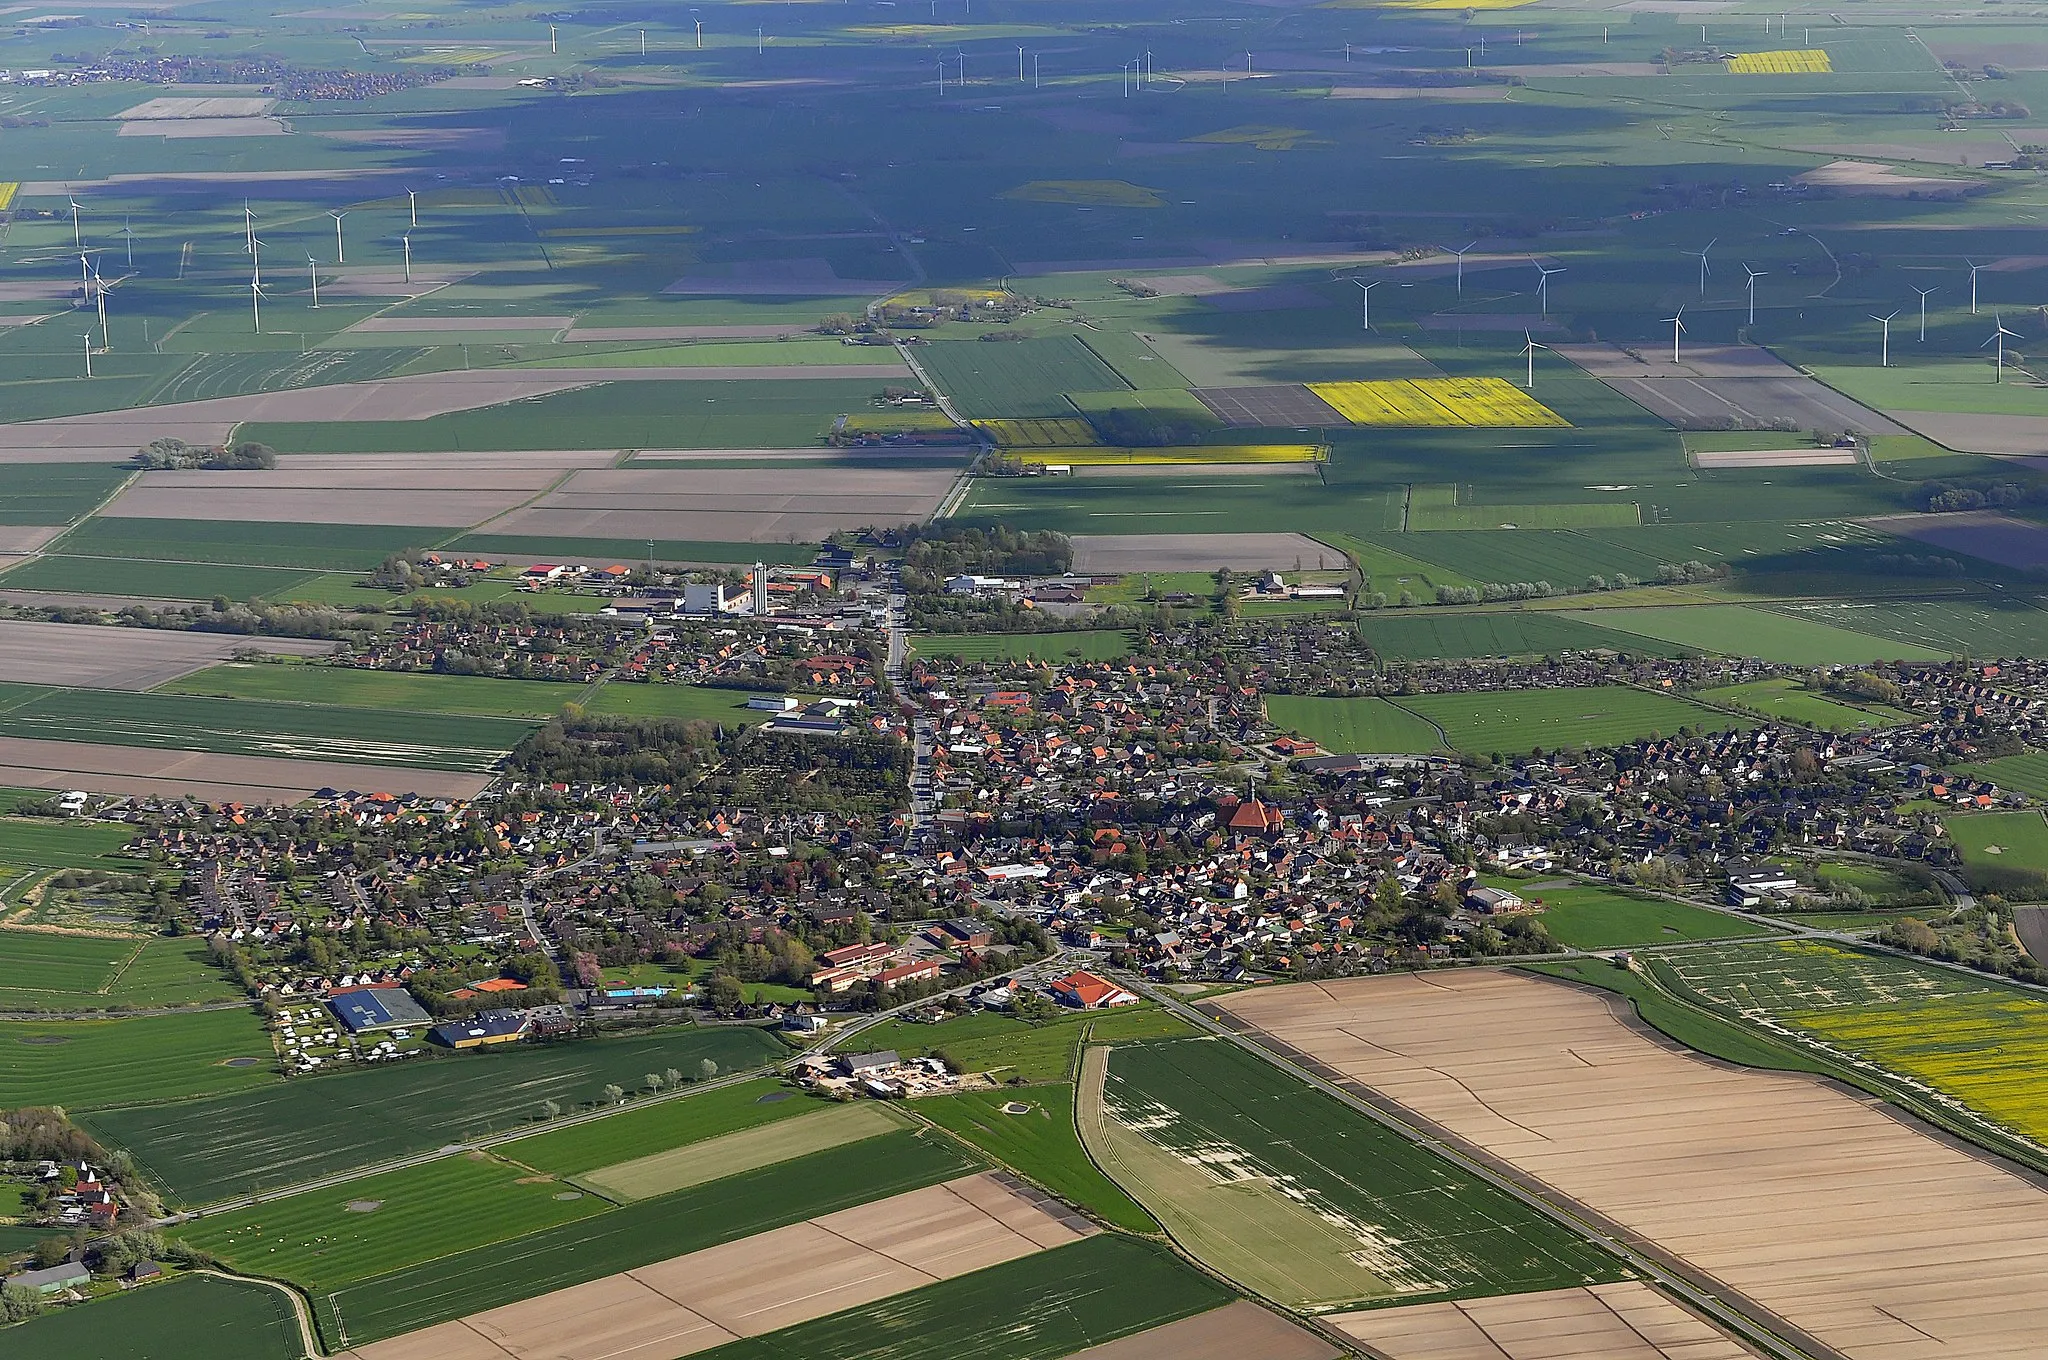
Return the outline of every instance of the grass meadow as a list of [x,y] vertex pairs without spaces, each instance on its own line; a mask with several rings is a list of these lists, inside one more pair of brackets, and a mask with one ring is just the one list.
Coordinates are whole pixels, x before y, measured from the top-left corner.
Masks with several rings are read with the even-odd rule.
[[92,936],[0,928],[0,1010],[75,1010],[162,1007],[237,1000],[242,995],[229,977],[212,963],[206,942],[196,937]]
[[1706,703],[1752,711],[1777,720],[1796,723],[1826,731],[1862,731],[1922,721],[1920,715],[1878,704],[1862,705],[1839,700],[1805,689],[1798,680],[1786,678],[1750,682],[1699,691],[1695,697]]
[[[0,863],[38,868],[109,867],[107,860],[123,865],[137,863],[117,854],[135,835],[129,827],[113,824],[6,817],[0,817]],[[37,793],[35,798],[48,798],[48,793]]]
[[[0,1109],[29,1105],[59,1105],[75,1113],[144,1101],[170,1101],[277,1085],[271,1040],[254,1011],[239,1008],[177,1015],[88,1020],[0,1022]],[[255,1059],[251,1066],[226,1065],[235,1058]]]
[[1499,883],[1542,905],[1540,920],[1554,938],[1571,947],[1590,950],[1742,937],[1765,933],[1765,928],[1725,913],[1591,884],[1537,888],[1499,879]]
[[2019,755],[1972,763],[1954,767],[1957,773],[1980,779],[1990,780],[2005,788],[2015,790],[2037,799],[2048,799],[2048,752],[2028,752]]
[[1181,1036],[1190,1032],[1188,1025],[1168,1013],[1146,1005],[1092,1015],[1067,1015],[1035,1026],[1002,1014],[983,1012],[929,1024],[890,1020],[865,1036],[874,1049],[892,1048],[908,1056],[938,1056],[959,1072],[992,1072],[1001,1079],[1033,1084],[1070,1081],[1080,1049],[1085,1042],[1117,1042]]
[[1268,716],[1276,726],[1306,736],[1328,751],[1343,753],[1422,753],[1441,750],[1444,744],[1436,728],[1428,721],[1386,699],[1377,697],[1337,698],[1275,694],[1265,700]]
[[1442,728],[1452,749],[1476,753],[1502,753],[1542,747],[1607,745],[1676,733],[1681,726],[1710,731],[1751,727],[1754,722],[1717,713],[1676,697],[1618,686],[1530,690],[1495,693],[1439,694],[1403,697],[1402,706]]
[[305,1352],[292,1302],[284,1291],[260,1284],[202,1276],[184,1276],[101,1299],[87,1306],[51,1310],[5,1333],[10,1343],[23,1348],[21,1353],[54,1360],[300,1360]]
[[1445,611],[1384,616],[1368,613],[1359,621],[1360,632],[1379,657],[1391,661],[1556,654],[1565,651],[1610,650],[1638,655],[1673,656],[1679,649],[1673,644],[1599,626],[1592,615],[1567,616],[1558,612],[1481,612]]
[[[1090,1159],[1076,1132],[1073,1087],[1062,1084],[1047,1084],[1020,1089],[974,1092],[918,1100],[907,1108],[968,1142],[988,1156],[1119,1229],[1139,1233],[1157,1232],[1157,1223]],[[1023,1113],[1014,1113],[1005,1107],[1022,1106]]]
[[1578,610],[1571,617],[1618,631],[1632,633],[1699,652],[1746,656],[1798,665],[1848,664],[1878,660],[1940,659],[1943,653],[1919,645],[1856,632],[1811,618],[1793,617],[1744,604]]
[[787,1051],[771,1035],[754,1028],[672,1030],[638,1037],[524,1046],[493,1052],[425,1057],[356,1072],[296,1079],[254,1090],[166,1105],[129,1105],[88,1115],[89,1128],[103,1141],[129,1149],[167,1196],[189,1205],[244,1194],[277,1189],[383,1160],[534,1124],[548,1099],[570,1110],[598,1101],[607,1083],[636,1090],[646,1073],[676,1068],[692,1078],[707,1057],[725,1073],[755,1067]]
[[621,1112],[602,1119],[544,1132],[495,1147],[495,1154],[536,1170],[566,1176],[585,1172],[692,1143],[772,1123],[822,1107],[818,1099],[795,1094],[774,1078],[763,1078]]
[[92,556],[46,555],[28,560],[0,576],[0,584],[11,590],[88,593],[152,600],[212,600],[219,597],[241,602],[272,596],[291,598],[296,589],[317,578],[312,572],[282,568]]
[[2039,811],[1978,813],[1947,818],[1943,825],[1961,853],[1965,864],[1974,867],[1998,867],[2048,873],[2048,822]]
[[549,717],[584,691],[584,686],[566,683],[371,670],[291,663],[247,663],[229,662],[174,680],[154,692],[393,711],[493,717]]

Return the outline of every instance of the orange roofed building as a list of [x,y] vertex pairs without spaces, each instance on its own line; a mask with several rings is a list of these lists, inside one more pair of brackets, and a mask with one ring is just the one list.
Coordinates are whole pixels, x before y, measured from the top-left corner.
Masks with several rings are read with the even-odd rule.
[[1134,1004],[1139,1000],[1137,995],[1105,979],[1084,970],[1078,970],[1049,983],[1049,989],[1054,999],[1064,1005],[1089,1010]]

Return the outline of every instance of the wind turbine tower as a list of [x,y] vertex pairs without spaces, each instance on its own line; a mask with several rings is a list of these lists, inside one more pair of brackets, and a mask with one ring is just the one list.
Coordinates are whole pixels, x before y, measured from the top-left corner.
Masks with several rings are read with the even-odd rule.
[[1362,329],[1369,332],[1372,328],[1370,322],[1370,292],[1372,288],[1379,286],[1381,280],[1376,280],[1369,282],[1363,281],[1354,277],[1352,281],[1362,289]]
[[1714,245],[1719,241],[1715,237],[1707,246],[1697,251],[1687,251],[1682,253],[1694,255],[1699,259],[1699,289],[1702,297],[1706,296],[1708,280],[1711,276],[1709,254]]
[[1881,356],[1881,367],[1889,367],[1889,328],[1891,320],[1895,318],[1898,313],[1896,309],[1893,313],[1880,317],[1872,314],[1871,319],[1879,321],[1882,327]]
[[1566,267],[1548,267],[1532,261],[1539,270],[1539,282],[1538,291],[1540,315],[1547,318],[1547,308],[1548,300],[1547,291],[1549,277],[1566,271]]
[[1539,349],[1546,349],[1550,348],[1533,341],[1533,336],[1525,330],[1525,346],[1522,352],[1527,358],[1527,372],[1524,389],[1533,390],[1534,382],[1534,370],[1533,366],[1535,352]]
[[1926,336],[1926,297],[1939,290],[1935,288],[1921,289],[1915,286],[1914,290],[1919,296],[1919,343],[1924,343]]
[[1462,297],[1462,284],[1463,262],[1465,255],[1476,247],[1479,242],[1475,241],[1456,251],[1440,245],[1439,249],[1454,255],[1457,262],[1456,283],[1458,296]]
[[344,263],[342,219],[348,215],[347,211],[334,211],[330,210],[329,215],[334,219],[336,228],[337,258],[337,265]]
[[1681,336],[1684,330],[1682,321],[1683,307],[1671,318],[1665,319],[1665,323],[1673,326],[1672,358],[1674,366],[1681,364]]
[[1754,326],[1755,322],[1756,292],[1756,279],[1767,276],[1769,271],[1756,271],[1745,263],[1744,267],[1747,277],[1746,281],[1748,304],[1748,313],[1747,324]]

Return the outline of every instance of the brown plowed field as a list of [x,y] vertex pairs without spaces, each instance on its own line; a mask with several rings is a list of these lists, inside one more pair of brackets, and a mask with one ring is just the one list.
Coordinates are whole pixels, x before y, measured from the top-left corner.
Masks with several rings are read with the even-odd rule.
[[[1337,1360],[1343,1353],[1336,1345],[1254,1303],[1241,1300],[1216,1309],[1078,1352],[1065,1360]],[[1703,1355],[1699,1360],[1717,1360]]]
[[191,795],[205,800],[278,804],[298,802],[324,787],[466,799],[477,795],[492,782],[488,775],[391,767],[249,757],[0,736],[0,786],[126,794]]
[[1477,971],[1286,986],[1223,998],[1217,1008],[1439,1127],[1682,1263],[1741,1308],[1778,1318],[1777,1327],[1811,1339],[1806,1349],[1861,1360],[1999,1360],[2037,1353],[2048,1324],[2048,1192],[2002,1165],[1930,1136],[1878,1104],[1807,1077],[1733,1068],[1676,1048],[1623,1021],[1618,1000],[1527,975]]
[[1322,559],[1334,567],[1346,564],[1342,553],[1303,535],[1276,533],[1211,534],[1192,533],[1148,535],[1074,535],[1074,570],[1091,573],[1119,574],[1141,571],[1211,571],[1216,569],[1293,571],[1297,559],[1307,567]]
[[831,467],[662,469],[628,468],[583,471],[530,506],[515,510],[487,526],[490,533],[513,535],[714,541],[776,542],[814,539],[835,528],[922,520],[930,515],[957,478],[957,469],[942,464],[928,469]]
[[1075,1240],[1092,1230],[1074,1229],[991,1175],[983,1174],[892,1197],[474,1315],[346,1353],[353,1360],[668,1360],[861,1305]]
[[1758,1354],[1637,1280],[1584,1288],[1376,1310],[1327,1317],[1325,1324],[1366,1343],[1387,1360],[1557,1360],[1560,1356],[1604,1360],[1751,1360]]
[[139,691],[151,689],[184,675],[229,659],[238,651],[252,647],[280,655],[323,656],[335,650],[334,642],[141,629],[113,628],[18,620],[0,620],[0,682]]

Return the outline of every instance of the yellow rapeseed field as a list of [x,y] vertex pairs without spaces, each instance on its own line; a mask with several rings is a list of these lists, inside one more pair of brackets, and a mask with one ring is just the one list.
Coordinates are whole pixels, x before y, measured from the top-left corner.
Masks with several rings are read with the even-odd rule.
[[1443,378],[1429,379],[1312,383],[1308,387],[1352,424],[1371,426],[1450,427],[1500,427],[1565,426],[1569,423],[1522,390],[1499,378]]
[[1025,462],[1041,466],[1049,464],[1072,466],[1262,464],[1298,464],[1324,461],[1328,455],[1328,446],[1312,444],[1241,444],[1233,445],[1173,446],[1141,448],[1125,448],[1102,446],[1030,450],[1019,454]]
[[0,181],[0,211],[5,211],[10,207],[19,189],[19,182],[5,181]]
[[1725,60],[1726,70],[1736,74],[1823,74],[1832,72],[1829,54],[1820,49],[1770,51],[1739,55]]
[[2010,993],[1986,991],[1932,1000],[1785,1012],[1783,1018],[1845,1051],[1861,1056],[1946,1094],[2004,1126],[2048,1144],[2048,1003]]
[[1042,180],[1030,182],[1007,191],[1000,196],[1013,200],[1075,206],[1137,208],[1163,208],[1167,202],[1154,191],[1120,180],[1087,180],[1053,181]]
[[1004,449],[1066,448],[1096,445],[1098,438],[1092,426],[1084,419],[1071,418],[1009,418],[976,420],[975,426],[995,440]]

